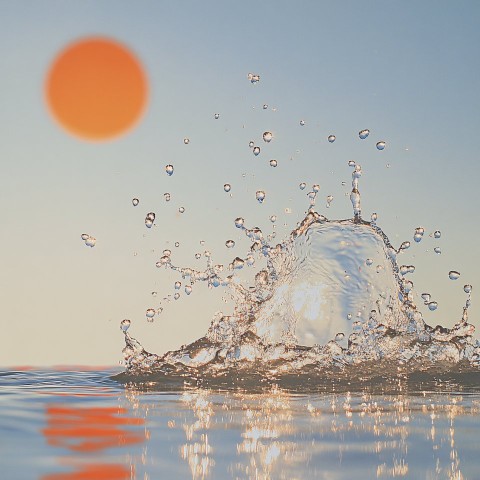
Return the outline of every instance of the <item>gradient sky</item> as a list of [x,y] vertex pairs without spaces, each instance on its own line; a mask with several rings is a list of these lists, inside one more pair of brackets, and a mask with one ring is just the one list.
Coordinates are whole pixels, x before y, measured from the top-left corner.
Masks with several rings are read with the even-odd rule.
[[[418,293],[430,292],[439,305],[437,312],[425,312],[426,323],[452,325],[461,316],[464,283],[473,283],[472,323],[479,325],[476,289],[480,287],[478,206],[480,102],[480,4],[475,1],[341,1],[143,2],[111,1],[68,1],[18,2],[0,1],[0,130],[0,207],[1,211],[0,318],[3,336],[0,365],[117,364],[124,344],[118,323],[124,318],[132,319],[131,333],[149,350],[160,353],[202,336],[216,310],[224,309],[220,292],[211,293],[201,284],[189,297],[170,303],[152,325],[145,321],[145,310],[173,291],[174,276],[154,266],[164,248],[172,248],[178,265],[202,265],[193,255],[208,247],[218,264],[245,253],[249,244],[234,226],[233,219],[242,214],[249,225],[271,229],[269,216],[277,213],[279,237],[290,231],[302,216],[308,202],[298,183],[320,183],[319,211],[329,193],[335,196],[327,217],[351,217],[351,205],[345,194],[352,173],[346,162],[354,158],[365,170],[360,185],[365,219],[376,210],[379,224],[395,245],[412,239],[415,227],[425,227],[425,239],[404,255],[418,268],[411,278]],[[134,130],[110,142],[93,143],[70,136],[53,121],[44,102],[44,80],[52,60],[68,43],[89,35],[102,35],[119,40],[135,52],[146,70],[151,90],[146,113]],[[156,227],[147,231],[143,222],[149,210],[157,213]],[[92,250],[82,243],[81,233],[89,233],[98,239]],[[249,139],[261,143],[262,153],[255,158],[248,147]],[[275,136],[268,149],[261,140],[263,130],[271,130]],[[265,203],[259,206],[254,197],[260,187],[268,193]],[[371,137],[361,142],[357,131],[369,127]],[[256,86],[247,81],[249,71],[262,77]],[[176,168],[173,177],[166,176],[163,167],[171,162]],[[461,271],[460,280],[448,280],[448,270]],[[387,148],[381,152],[374,149],[377,140],[386,140]],[[238,245],[228,252],[223,243],[231,237]],[[232,198],[222,190],[225,182],[232,183]],[[436,242],[428,235],[440,229],[443,237]],[[279,160],[276,170],[268,165],[269,157]],[[172,193],[171,203],[165,203],[163,193]],[[336,134],[336,143],[326,141],[329,134]],[[141,199],[138,207],[131,206],[133,197]],[[440,256],[432,252],[437,245],[443,249]]]

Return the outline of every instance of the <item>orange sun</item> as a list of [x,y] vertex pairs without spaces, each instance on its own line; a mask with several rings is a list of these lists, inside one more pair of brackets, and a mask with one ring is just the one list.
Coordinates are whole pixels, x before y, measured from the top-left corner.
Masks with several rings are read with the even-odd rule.
[[68,45],[54,61],[48,72],[46,83],[46,99],[53,115],[65,129],[78,136],[91,140],[105,140],[122,134],[136,123],[144,110],[147,98],[147,82],[145,73],[138,59],[124,46],[116,41],[99,37],[90,37]]

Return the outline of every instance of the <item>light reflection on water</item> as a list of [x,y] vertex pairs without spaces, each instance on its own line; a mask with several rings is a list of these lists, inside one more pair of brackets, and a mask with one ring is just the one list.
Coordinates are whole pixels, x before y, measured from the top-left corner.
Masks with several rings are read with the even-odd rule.
[[376,478],[475,479],[480,469],[480,460],[476,451],[476,441],[480,425],[480,393],[462,390],[461,385],[442,393],[439,388],[416,392],[399,384],[396,393],[380,394],[365,390],[302,394],[289,392],[276,386],[269,387],[263,393],[243,391],[219,391],[197,388],[174,392],[156,392],[151,385],[129,385],[122,387],[108,378],[108,372],[73,373],[61,372],[0,374],[0,426],[2,479],[76,480],[89,479],[144,479],[170,478],[179,479],[351,479]]

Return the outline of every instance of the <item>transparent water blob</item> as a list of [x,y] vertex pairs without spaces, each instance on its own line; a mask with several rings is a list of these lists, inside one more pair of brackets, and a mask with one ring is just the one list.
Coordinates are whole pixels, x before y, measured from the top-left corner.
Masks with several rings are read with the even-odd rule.
[[151,228],[153,225],[155,218],[155,213],[151,212],[149,213],[148,213],[145,219],[145,224],[147,228]]
[[214,116],[215,119],[219,119],[220,114],[219,113],[215,113]]
[[149,308],[146,310],[146,314],[147,320],[152,320],[155,315],[155,309],[151,308]]
[[178,292],[176,292],[173,297],[175,299],[173,300],[178,300],[180,297],[180,293]]
[[188,286],[185,286],[184,290],[187,295],[190,295],[192,291],[192,287],[190,285],[186,285]]
[[231,188],[231,185],[229,183],[225,183],[227,184],[224,184],[224,191],[226,192],[230,192]]
[[238,257],[237,257],[233,260],[232,265],[234,269],[239,269],[243,268],[245,262],[244,261],[244,260]]
[[348,162],[348,166],[353,167],[355,167],[356,163],[354,160],[349,160]]
[[335,337],[335,341],[340,341],[344,339],[345,338],[345,334],[342,332],[338,332],[340,333],[337,333]]
[[137,206],[139,203],[139,199],[137,198],[133,198],[132,201],[133,206]]
[[238,228],[242,228],[242,227],[244,224],[244,219],[241,217],[237,217],[235,220],[235,226]]
[[304,182],[300,183],[299,186],[300,190],[304,190],[306,187],[306,183]]
[[424,234],[424,229],[423,227],[419,227],[415,229],[414,238],[415,242],[419,243],[422,239]]
[[264,111],[265,110],[268,108],[268,104],[264,104],[263,107]]
[[166,202],[167,200],[167,202],[171,200],[171,194],[167,192],[168,193],[164,193],[164,198]]
[[121,321],[120,325],[120,329],[124,332],[126,332],[129,328],[131,324],[131,321],[129,319],[125,319]]
[[411,244],[409,241],[405,241],[400,245],[399,250],[406,250],[410,248]]
[[353,314],[349,313],[347,315],[347,320],[351,320],[352,319],[352,315]]
[[164,249],[163,251],[163,255],[169,257],[171,256],[171,250],[169,249]]
[[451,280],[456,280],[460,277],[460,273],[457,271],[452,271],[454,270],[450,271],[448,275]]
[[438,303],[436,301],[432,301],[428,303],[427,304],[427,305],[430,311],[435,311],[438,307]]
[[186,144],[186,145],[190,143],[190,139],[186,137],[183,139],[183,143]]
[[430,302],[431,298],[431,294],[427,293],[423,293],[422,292],[421,297],[424,301],[425,304],[428,304]]
[[301,119],[303,120],[299,120],[301,121],[299,122],[301,126],[305,126],[306,123],[305,120]]
[[180,243],[179,242],[175,242],[174,246],[178,248],[180,245]]
[[468,294],[470,294],[472,290],[472,285],[468,284],[464,285],[464,292]]
[[178,290],[181,288],[181,283],[180,281],[176,281],[174,285],[174,287],[177,291]]
[[263,140],[267,143],[271,142],[271,141],[273,138],[273,134],[269,131],[265,131],[263,134]]
[[182,206],[183,207],[179,207],[178,212],[179,210],[179,213],[183,214],[185,212],[185,208]]
[[336,138],[336,136],[334,135],[329,135],[328,138],[327,138],[330,143],[331,143],[335,142]]
[[371,258],[367,258],[365,263],[366,263],[367,266],[371,266],[373,264],[373,260]]
[[332,196],[334,195],[328,195],[326,201],[327,201],[326,206],[328,208],[330,207],[334,197]]
[[441,254],[441,248],[439,247],[435,247],[434,250],[435,253],[437,254]]
[[82,234],[81,236],[82,240],[84,240],[86,246],[91,247],[91,248],[95,246],[96,242],[96,239],[92,236],[88,234]]
[[225,243],[226,247],[229,248],[233,248],[235,246],[235,242],[232,240],[227,240]]
[[269,163],[271,167],[277,167],[278,163],[277,160],[273,159],[269,161]]
[[359,132],[359,138],[363,140],[364,139],[365,139],[369,136],[370,132],[368,129],[364,129],[360,131]]
[[434,233],[434,238],[439,239],[441,236],[441,232],[438,230],[437,229]]
[[82,240],[84,240],[84,241],[88,239],[90,235],[85,233],[81,235]]
[[256,146],[253,149],[253,154],[256,156],[258,156],[260,152],[260,147]]
[[249,145],[250,148],[253,148],[255,144],[254,145],[254,141],[250,141],[248,145]]
[[275,223],[277,219],[276,215],[271,215],[270,217],[270,221],[273,223]]
[[200,253],[196,253],[195,255],[195,259],[197,259],[197,260],[201,258],[201,254]]
[[266,195],[264,191],[260,190],[256,192],[256,198],[259,203],[263,203],[264,200]]
[[378,214],[374,212],[374,213],[371,214],[371,222],[374,223],[376,222],[378,218]]
[[247,77],[249,81],[253,84],[255,84],[259,82],[260,80],[260,75],[252,73],[248,73]]
[[152,291],[151,294],[154,298],[155,297],[157,296],[157,292],[156,291]]
[[379,150],[384,150],[386,146],[386,142],[384,141],[380,141],[376,143],[376,148]]
[[165,170],[168,176],[170,176],[174,173],[174,169],[173,165],[169,164],[170,165],[166,165]]

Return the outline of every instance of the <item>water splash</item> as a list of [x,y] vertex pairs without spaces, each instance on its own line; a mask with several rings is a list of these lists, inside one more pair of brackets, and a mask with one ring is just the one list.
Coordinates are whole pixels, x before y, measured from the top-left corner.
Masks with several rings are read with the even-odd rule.
[[[247,227],[242,216],[235,219],[235,226],[245,234],[251,245],[245,258],[235,257],[229,265],[227,276],[223,272],[223,266],[214,265],[210,252],[205,255],[207,264],[204,270],[175,266],[170,253],[163,256],[157,265],[176,271],[186,283],[184,290],[188,296],[197,282],[205,282],[209,288],[224,287],[235,298],[235,306],[231,314],[217,313],[205,336],[190,344],[160,356],[148,352],[122,327],[126,343],[124,355],[128,375],[155,375],[195,379],[200,382],[207,378],[231,378],[241,372],[261,378],[276,379],[291,375],[301,376],[306,382],[323,375],[351,375],[361,363],[363,372],[391,372],[397,375],[398,369],[423,370],[449,368],[453,365],[476,369],[480,366],[480,343],[472,337],[476,328],[467,321],[472,287],[465,284],[464,291],[468,296],[460,319],[452,328],[432,327],[426,324],[415,302],[414,284],[407,276],[415,271],[415,265],[399,265],[398,257],[410,247],[410,241],[404,241],[397,250],[376,223],[377,215],[373,213],[370,222],[363,220],[359,184],[363,169],[352,160],[348,165],[353,168],[350,198],[354,217],[341,220],[331,220],[314,210],[315,197],[321,186],[315,184],[308,196],[310,205],[305,217],[282,243],[271,244],[258,227]],[[250,281],[243,281],[236,273],[254,265],[261,266]],[[420,297],[429,310],[436,310],[438,305],[427,292]],[[414,236],[415,242],[420,241],[424,233],[423,227],[417,227]],[[256,198],[261,203],[266,196],[263,191],[257,191]],[[236,243],[228,239],[225,245],[231,249]],[[459,273],[451,270],[450,278],[458,279]],[[175,289],[179,289],[182,282],[176,281]]]

